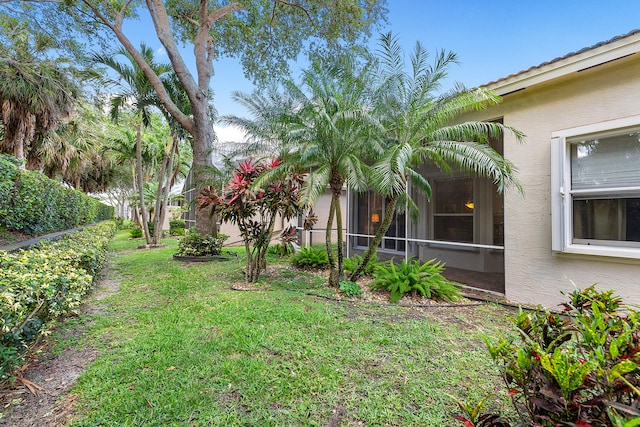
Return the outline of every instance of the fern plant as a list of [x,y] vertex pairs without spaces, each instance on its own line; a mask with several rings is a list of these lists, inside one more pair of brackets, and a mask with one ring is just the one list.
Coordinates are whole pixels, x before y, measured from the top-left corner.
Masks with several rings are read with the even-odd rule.
[[302,268],[325,268],[329,264],[327,252],[323,250],[310,247],[304,247],[297,253],[291,258],[291,262],[295,267]]
[[[345,272],[351,274],[361,265],[363,261],[363,257],[356,254],[351,257],[344,259],[344,268]],[[362,272],[362,275],[368,276],[372,276],[375,270],[376,265],[378,265],[378,262],[372,259],[368,263]]]
[[459,299],[460,290],[441,274],[444,269],[444,263],[432,259],[422,264],[417,260],[403,260],[401,264],[394,264],[393,260],[375,267],[374,275],[375,281],[371,284],[372,289],[387,289],[390,293],[390,302],[398,302],[406,293],[420,294],[425,297],[436,300],[455,301]]

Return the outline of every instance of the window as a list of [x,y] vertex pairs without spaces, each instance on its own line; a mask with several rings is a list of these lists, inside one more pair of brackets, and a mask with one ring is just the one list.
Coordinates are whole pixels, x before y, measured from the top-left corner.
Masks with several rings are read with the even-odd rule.
[[434,236],[435,240],[469,243],[474,242],[474,203],[473,180],[469,178],[459,179],[437,180],[434,183],[433,195],[434,203],[433,224]]
[[553,246],[554,251],[599,255],[640,258],[640,116],[553,133],[552,184],[554,193],[552,198]]
[[[357,246],[368,247],[371,238],[363,236],[374,236],[383,219],[384,213],[386,206],[386,201],[379,194],[369,193],[359,194],[356,207],[357,225],[357,234],[362,235],[357,238],[356,242]],[[405,238],[405,215],[396,212],[388,229],[384,237],[391,237],[382,239],[381,248],[392,251],[405,251],[405,240],[395,238]]]

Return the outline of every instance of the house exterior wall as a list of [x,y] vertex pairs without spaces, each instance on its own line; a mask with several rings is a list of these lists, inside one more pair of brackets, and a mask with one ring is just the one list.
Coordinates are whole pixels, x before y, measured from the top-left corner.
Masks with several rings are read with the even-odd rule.
[[555,310],[559,303],[566,300],[560,292],[571,292],[575,287],[584,288],[597,282],[600,290],[613,289],[628,303],[640,304],[640,260],[588,255],[574,255],[552,252],[551,181],[551,144],[552,132],[623,118],[640,114],[640,53],[527,88],[521,91],[505,95],[502,103],[483,112],[468,115],[462,119],[486,120],[503,117],[504,124],[526,133],[526,142],[519,144],[511,134],[504,135],[504,156],[515,165],[525,193],[524,198],[513,190],[505,194],[505,297],[518,303],[539,304]]
[[[300,229],[300,245],[303,246],[325,243],[326,229],[328,221],[331,201],[331,194],[328,189],[324,194],[320,195],[314,205],[314,212],[318,219],[312,230],[304,230]],[[346,190],[343,190],[340,199],[340,203],[342,215],[342,220],[343,236],[346,236],[347,215],[346,200]],[[336,220],[334,218],[332,230],[332,242],[337,242]],[[302,222],[297,225],[302,228]]]

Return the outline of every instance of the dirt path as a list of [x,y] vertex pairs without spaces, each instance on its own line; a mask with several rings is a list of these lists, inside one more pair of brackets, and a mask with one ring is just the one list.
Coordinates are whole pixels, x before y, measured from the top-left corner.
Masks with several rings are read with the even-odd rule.
[[[89,364],[99,355],[95,348],[82,346],[82,338],[86,331],[87,324],[82,323],[66,330],[63,335],[55,335],[61,340],[70,340],[78,342],[67,347],[59,354],[50,353],[56,342],[45,342],[41,351],[29,361],[22,375],[25,379],[38,386],[34,387],[35,394],[23,386],[4,392],[0,397],[0,425],[11,427],[57,427],[67,424],[73,412],[75,396],[68,392]],[[110,278],[110,272],[107,266],[97,284],[80,311],[80,315],[103,315],[106,308],[101,302],[105,298],[117,292],[120,283]]]

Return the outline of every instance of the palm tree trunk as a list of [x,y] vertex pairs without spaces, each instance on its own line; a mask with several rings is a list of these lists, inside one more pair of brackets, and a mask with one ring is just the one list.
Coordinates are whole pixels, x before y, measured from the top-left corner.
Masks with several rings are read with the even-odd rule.
[[141,135],[141,122],[139,121],[137,125],[136,146],[136,164],[138,184],[139,200],[140,211],[142,218],[142,227],[147,246],[151,244],[150,235],[148,225],[148,217],[144,201],[142,162]]
[[[159,212],[159,224],[155,226],[154,231],[159,227],[161,228],[164,223],[168,207],[168,203],[173,180],[171,175],[172,174],[168,173],[166,183],[164,189],[163,200]],[[170,172],[173,170],[173,165],[177,148],[177,139],[174,135],[171,140],[173,141],[169,157],[167,171]],[[159,234],[158,239],[160,238],[161,234]]]
[[343,242],[342,213],[340,203],[340,198],[342,191],[341,187],[336,197],[336,205],[335,209],[336,215],[337,241],[337,271],[336,286],[338,286],[340,282],[344,280],[344,265]]
[[337,279],[336,264],[334,256],[331,245],[331,239],[332,229],[335,211],[335,206],[333,193],[332,195],[329,210],[325,236],[325,241],[329,264],[330,270],[329,282],[329,286],[337,286],[338,282],[334,279],[334,275]]
[[[332,190],[332,196],[330,208],[330,213],[327,226],[326,241],[327,248],[329,259],[330,269],[329,286],[334,287],[338,287],[340,282],[344,279],[343,252],[342,247],[342,240],[343,236],[342,229],[342,218],[340,204],[341,186],[339,190]],[[337,256],[335,259],[331,246],[332,245],[331,238],[334,215],[336,220],[337,234]]]
[[351,281],[357,280],[366,267],[370,260],[375,260],[377,256],[377,249],[380,244],[390,225],[394,214],[398,199],[395,195],[394,197],[390,198],[386,206],[383,220],[376,232],[366,252],[364,253],[362,262],[351,275],[349,279]]
[[164,195],[168,190],[165,186],[165,175],[167,174],[169,159],[173,152],[173,139],[169,151],[165,150],[162,161],[160,171],[157,177],[158,188],[157,186],[153,222],[154,226],[154,230],[152,238],[152,244],[157,245],[160,239],[162,232],[162,224],[160,220],[163,216],[161,211],[165,208],[163,207]]

